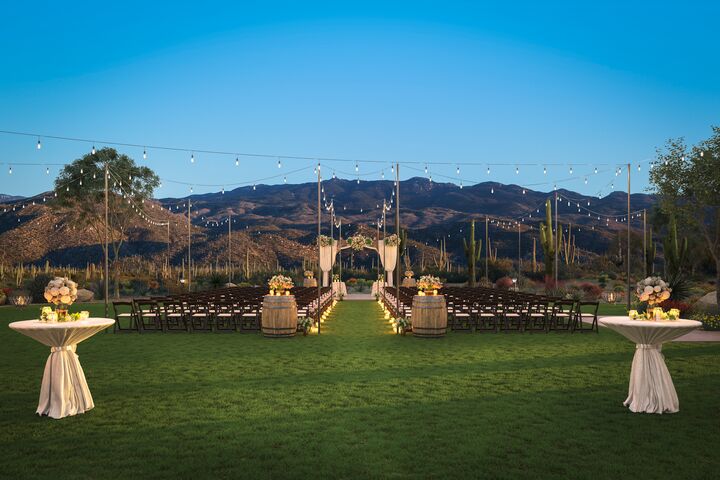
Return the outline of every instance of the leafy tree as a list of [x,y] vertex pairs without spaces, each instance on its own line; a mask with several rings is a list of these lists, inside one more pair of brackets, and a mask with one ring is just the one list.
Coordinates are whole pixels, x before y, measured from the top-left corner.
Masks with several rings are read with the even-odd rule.
[[112,252],[111,258],[114,275],[115,295],[119,297],[120,251],[126,236],[127,228],[137,214],[135,210],[145,201],[152,198],[153,191],[159,184],[159,178],[150,168],[136,165],[133,159],[110,148],[104,148],[80,158],[65,166],[54,182],[58,200],[54,204],[56,209],[68,216],[73,224],[86,229],[101,247],[105,256],[109,253],[105,248],[105,188],[104,175],[106,164],[108,168],[108,242]]
[[713,135],[689,149],[682,138],[669,140],[664,149],[658,149],[656,163],[650,174],[651,188],[659,195],[662,212],[673,216],[681,227],[699,235],[704,241],[705,247],[715,262],[716,278],[716,297],[720,304],[720,127],[712,127]]

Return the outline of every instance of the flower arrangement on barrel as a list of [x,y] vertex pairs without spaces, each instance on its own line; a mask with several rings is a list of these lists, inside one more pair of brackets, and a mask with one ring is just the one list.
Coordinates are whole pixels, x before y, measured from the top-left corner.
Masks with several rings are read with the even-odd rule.
[[89,318],[89,312],[85,311],[69,314],[68,309],[77,299],[77,284],[71,280],[65,277],[56,277],[49,282],[44,291],[44,298],[49,302],[56,306],[54,312],[52,307],[43,307],[40,316],[40,320],[46,322],[60,322],[75,321]]
[[420,295],[436,295],[438,289],[442,288],[442,284],[439,278],[435,276],[429,275],[423,275],[417,282],[417,287]]
[[311,270],[305,270],[304,273],[304,277],[310,279],[314,278],[314,272]]
[[652,320],[677,320],[680,316],[680,311],[676,308],[672,308],[666,312],[659,305],[670,298],[672,290],[666,282],[659,277],[648,277],[636,284],[636,295],[639,301],[648,304],[645,313],[640,313],[636,310],[629,310],[628,315],[631,319]]
[[294,287],[293,281],[290,277],[278,274],[270,278],[268,285],[270,289],[270,295],[288,295],[291,293],[288,291]]

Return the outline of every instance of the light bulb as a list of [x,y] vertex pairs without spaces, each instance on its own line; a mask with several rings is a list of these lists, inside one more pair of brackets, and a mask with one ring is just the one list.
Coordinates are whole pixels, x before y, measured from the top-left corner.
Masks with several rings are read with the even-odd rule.
[[494,188],[491,188],[491,194],[494,194]]
[[640,173],[641,170],[641,166],[642,165],[638,164],[637,169]]
[[82,167],[80,170],[80,174],[83,175],[84,174],[84,170]]
[[334,170],[333,172],[332,177],[334,179],[336,179],[336,175]]
[[144,148],[143,155],[143,159],[147,159],[147,154],[145,149]]
[[235,164],[237,166],[239,166],[239,157],[236,157]]
[[91,154],[94,155],[96,154],[96,150],[94,145],[93,145],[91,150]]
[[223,186],[221,192],[223,195],[225,192],[225,190]]
[[489,176],[490,172],[490,168],[488,165],[487,169],[487,173]]
[[277,164],[278,168],[281,168],[282,166],[280,159],[279,158]]
[[381,179],[382,179],[386,178],[384,176],[384,171],[381,171]]
[[37,148],[39,151],[42,147],[41,141],[42,140],[38,139],[37,144]]
[[358,177],[357,181],[357,184],[360,184],[360,179]]
[[460,182],[460,189],[464,188],[463,187],[463,184],[461,180]]
[[285,185],[287,183],[287,179],[285,176],[284,179],[283,178]]
[[10,166],[9,169],[9,174],[12,175],[12,166]]
[[522,191],[523,196],[524,195],[526,194],[526,190],[524,188]]
[[254,183],[253,187],[253,190],[256,190],[256,185]]
[[594,173],[597,174],[598,172],[597,167],[594,168]]
[[547,170],[545,166],[543,168],[543,174],[547,174]]
[[359,170],[359,166],[357,162],[356,161],[355,170],[357,173]]
[[458,165],[456,169],[456,174],[459,175],[460,173],[460,168]]
[[587,177],[585,177],[584,182],[587,186],[588,181]]
[[704,157],[704,151],[700,151],[700,157]]
[[46,167],[46,175],[49,175],[49,167]]
[[195,159],[194,158],[194,154],[191,154],[191,163],[194,163]]
[[571,165],[569,169],[569,174],[572,175],[573,173],[573,169]]
[[426,163],[425,166],[424,171],[426,175],[428,172],[428,168]]
[[516,169],[515,173],[518,174],[519,174],[519,169],[516,165]]
[[394,173],[394,165],[391,165],[391,173]]

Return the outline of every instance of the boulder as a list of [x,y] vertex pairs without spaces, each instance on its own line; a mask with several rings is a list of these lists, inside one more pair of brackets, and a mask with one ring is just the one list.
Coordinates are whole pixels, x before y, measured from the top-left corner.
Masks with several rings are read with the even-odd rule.
[[227,288],[236,287],[237,285],[233,283],[229,282],[225,284],[226,289]]
[[78,289],[77,292],[77,302],[83,303],[92,301],[94,298],[94,292],[91,291],[86,289]]
[[693,306],[695,308],[707,312],[713,313],[718,312],[718,307],[716,295],[716,291],[713,291],[708,293],[699,299]]

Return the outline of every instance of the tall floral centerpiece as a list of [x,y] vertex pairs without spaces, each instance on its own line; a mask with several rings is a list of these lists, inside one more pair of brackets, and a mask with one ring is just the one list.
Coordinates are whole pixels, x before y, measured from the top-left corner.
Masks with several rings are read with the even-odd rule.
[[368,238],[361,234],[356,234],[348,239],[348,243],[351,248],[356,251],[360,251],[369,246],[372,245],[372,239]]
[[44,298],[50,303],[56,306],[55,312],[58,320],[62,320],[68,316],[68,309],[77,299],[77,284],[66,277],[56,277],[49,282],[44,291]]
[[658,305],[670,298],[672,290],[666,282],[659,277],[648,277],[636,284],[636,295],[639,301],[647,304],[648,308],[644,316],[633,310],[628,313],[629,317],[635,319],[641,318],[658,320],[669,319],[678,319],[679,313],[675,308],[666,313]]
[[305,270],[304,273],[304,277],[310,279],[314,278],[314,272],[311,270]]
[[422,294],[429,295],[436,295],[438,288],[439,290],[442,286],[439,278],[431,275],[423,275],[417,282],[417,287]]
[[268,281],[268,285],[270,289],[270,295],[289,295],[289,290],[293,288],[294,286],[293,280],[290,277],[279,274],[274,276]]

